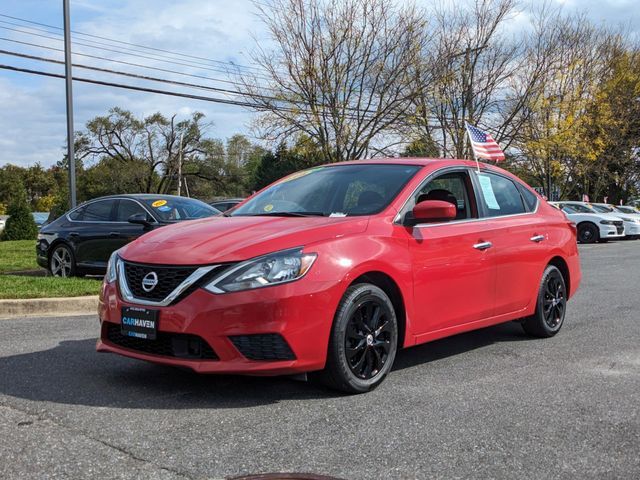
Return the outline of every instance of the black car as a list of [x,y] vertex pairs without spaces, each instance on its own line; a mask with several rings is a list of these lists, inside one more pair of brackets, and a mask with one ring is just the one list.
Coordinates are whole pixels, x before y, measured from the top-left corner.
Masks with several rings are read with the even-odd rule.
[[150,230],[172,223],[217,215],[220,211],[198,200],[170,195],[136,194],[101,197],[84,203],[43,227],[39,233],[36,248],[38,264],[47,269],[54,276],[71,276],[87,274],[104,274],[111,253]]
[[209,202],[209,205],[223,212],[224,212],[234,207],[240,203],[245,200],[242,198],[228,198],[224,199],[216,200]]

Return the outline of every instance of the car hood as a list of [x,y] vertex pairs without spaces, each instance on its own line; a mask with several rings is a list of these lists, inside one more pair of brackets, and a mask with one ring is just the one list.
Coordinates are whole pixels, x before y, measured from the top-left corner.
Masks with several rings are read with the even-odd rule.
[[193,265],[238,261],[289,248],[308,245],[312,243],[361,232],[366,229],[369,217],[270,217],[248,216],[246,217],[216,217],[184,222],[160,228],[146,234],[122,248],[119,253],[123,259],[135,262],[157,264]]

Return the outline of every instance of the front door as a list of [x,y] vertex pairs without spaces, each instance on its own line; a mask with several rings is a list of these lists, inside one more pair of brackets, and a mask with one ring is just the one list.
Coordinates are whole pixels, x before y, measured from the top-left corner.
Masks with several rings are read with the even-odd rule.
[[457,217],[453,221],[406,226],[413,271],[415,310],[413,322],[418,334],[433,332],[488,318],[493,316],[495,288],[495,268],[491,221],[479,219],[476,197],[468,169],[460,169],[447,172],[430,179],[419,189],[407,206],[409,211],[416,202],[433,199],[448,201],[457,207]]

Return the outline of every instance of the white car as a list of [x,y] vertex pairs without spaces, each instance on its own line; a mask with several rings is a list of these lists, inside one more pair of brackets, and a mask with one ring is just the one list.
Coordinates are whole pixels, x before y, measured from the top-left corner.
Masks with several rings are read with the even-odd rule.
[[584,243],[605,242],[610,239],[621,238],[625,236],[624,224],[622,220],[615,216],[607,213],[600,213],[595,210],[583,202],[565,201],[559,202],[549,202],[553,205],[562,210],[569,219],[577,225],[577,238],[580,243]]
[[[636,238],[640,237],[640,213],[632,207],[618,207],[610,204],[600,203],[590,203],[591,208],[599,212],[614,215],[624,221],[625,235],[632,238]],[[630,209],[626,211],[623,209]]]

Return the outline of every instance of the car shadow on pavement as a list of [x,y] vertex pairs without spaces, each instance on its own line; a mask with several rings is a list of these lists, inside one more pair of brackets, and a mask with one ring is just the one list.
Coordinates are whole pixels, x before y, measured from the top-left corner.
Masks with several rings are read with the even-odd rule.
[[515,342],[535,340],[526,334],[518,322],[505,323],[448,337],[423,344],[400,351],[395,359],[393,370],[399,370],[425,364],[497,343],[504,342]]
[[[0,358],[0,394],[30,400],[79,405],[118,408],[162,409],[239,408],[270,404],[290,400],[333,398],[342,395],[311,382],[298,382],[286,377],[258,377],[197,374],[189,370],[156,365],[111,354],[96,354],[94,338],[81,340],[64,341],[51,349]],[[399,352],[393,370],[426,365],[430,362],[502,341],[512,342],[527,339],[516,324],[505,324],[440,340]]]

